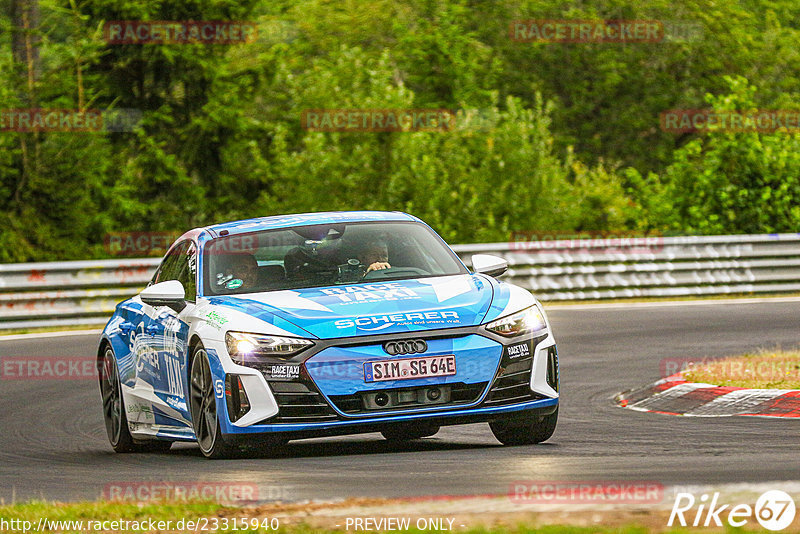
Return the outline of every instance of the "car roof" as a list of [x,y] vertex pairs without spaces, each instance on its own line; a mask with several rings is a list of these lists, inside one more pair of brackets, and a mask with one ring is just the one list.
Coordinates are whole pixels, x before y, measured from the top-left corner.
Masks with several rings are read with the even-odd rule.
[[419,219],[411,215],[400,212],[370,211],[340,211],[338,212],[323,212],[270,216],[223,223],[209,226],[203,229],[209,233],[212,238],[219,236],[221,232],[226,231],[228,235],[233,235],[257,231],[321,224],[327,224],[355,222],[386,221],[419,221]]

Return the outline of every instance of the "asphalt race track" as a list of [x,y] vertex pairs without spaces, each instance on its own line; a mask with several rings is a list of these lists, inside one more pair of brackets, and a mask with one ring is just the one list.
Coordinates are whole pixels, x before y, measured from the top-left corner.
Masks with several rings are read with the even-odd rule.
[[[261,500],[335,499],[352,496],[384,497],[507,493],[512,481],[625,480],[681,485],[800,480],[798,456],[800,421],[757,418],[684,418],[615,408],[610,398],[619,391],[658,380],[661,358],[726,355],[759,348],[800,347],[800,301],[622,308],[560,309],[549,311],[561,356],[562,400],[559,425],[552,440],[539,446],[501,447],[484,424],[444,428],[434,437],[396,446],[373,434],[293,442],[275,457],[218,461],[205,460],[194,445],[175,446],[166,454],[115,455],[108,444],[102,420],[98,385],[92,380],[62,381],[0,380],[0,500],[76,500],[100,498],[105,484],[146,481],[257,483]],[[95,352],[97,336],[76,335],[44,339],[0,341],[0,356],[87,356]]]

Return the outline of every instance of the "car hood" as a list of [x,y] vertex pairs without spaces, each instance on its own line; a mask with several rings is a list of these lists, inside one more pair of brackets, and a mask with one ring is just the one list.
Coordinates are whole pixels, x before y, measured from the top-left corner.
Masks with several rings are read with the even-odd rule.
[[278,291],[209,298],[209,304],[237,310],[275,325],[285,321],[317,338],[333,338],[407,332],[478,325],[483,321],[492,304],[493,292],[492,284],[485,278],[475,275],[456,275],[441,277],[368,283],[328,287]]

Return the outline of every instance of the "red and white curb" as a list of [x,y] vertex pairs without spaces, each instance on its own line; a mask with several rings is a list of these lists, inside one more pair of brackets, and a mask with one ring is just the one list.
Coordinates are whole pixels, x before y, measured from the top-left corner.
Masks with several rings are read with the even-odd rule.
[[701,383],[687,382],[679,373],[645,387],[620,393],[614,399],[618,406],[640,411],[700,417],[741,416],[800,417],[800,390],[754,389],[734,387],[724,387]]

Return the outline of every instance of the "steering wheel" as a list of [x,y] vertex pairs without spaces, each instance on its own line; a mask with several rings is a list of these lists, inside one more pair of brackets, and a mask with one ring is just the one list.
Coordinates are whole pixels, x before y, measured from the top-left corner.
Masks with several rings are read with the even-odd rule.
[[431,274],[427,271],[413,267],[393,267],[386,269],[382,269],[370,271],[365,274],[364,280],[380,279],[389,277],[393,278],[406,276],[413,277],[414,275],[419,276],[425,276]]

